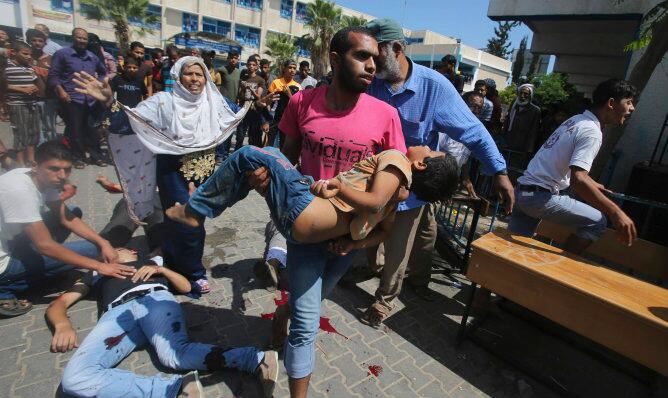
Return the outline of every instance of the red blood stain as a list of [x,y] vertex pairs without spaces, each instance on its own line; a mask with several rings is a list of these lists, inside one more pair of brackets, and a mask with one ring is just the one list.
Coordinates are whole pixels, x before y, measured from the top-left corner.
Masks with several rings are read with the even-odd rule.
[[330,322],[329,318],[325,317],[320,317],[320,319],[319,328],[325,332],[337,334],[343,337],[348,340],[350,339],[346,336],[340,333],[334,328]]
[[281,298],[279,299],[274,299],[275,304],[277,307],[288,303],[288,295],[286,291],[285,290],[281,290]]
[[262,315],[261,313],[261,318],[266,319],[273,319],[275,314],[276,313],[263,313]]
[[367,374],[367,376],[372,375],[376,377],[378,377],[383,371],[383,370],[382,366],[378,365],[372,365],[368,366],[369,371]]
[[123,338],[127,333],[123,333],[121,334],[113,337],[109,337],[104,340],[105,346],[106,344],[106,349],[109,350],[111,349],[120,343]]

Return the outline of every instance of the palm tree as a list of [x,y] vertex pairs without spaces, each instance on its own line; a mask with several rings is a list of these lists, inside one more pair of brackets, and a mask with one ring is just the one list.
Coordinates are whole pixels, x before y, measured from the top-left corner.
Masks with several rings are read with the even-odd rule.
[[329,45],[332,38],[341,25],[341,21],[342,9],[332,2],[327,0],[315,0],[315,2],[307,4],[307,15],[308,21],[305,25],[312,31],[309,35],[303,38],[305,42],[309,44],[308,49],[311,54],[311,58],[313,65],[313,74],[317,77],[322,77],[328,72],[329,66]]
[[277,76],[280,75],[280,66],[285,60],[294,59],[298,49],[293,38],[286,34],[269,32],[267,37],[265,54],[271,56],[275,61],[273,64],[274,72]]
[[98,21],[105,20],[110,22],[113,26],[119,49],[124,52],[127,52],[131,33],[129,20],[138,25],[136,31],[141,36],[147,33],[151,33],[154,31],[149,26],[160,22],[160,17],[156,15],[147,13],[149,4],[149,0],[80,0],[80,12],[84,17]]
[[364,18],[359,16],[353,16],[343,15],[341,21],[341,28],[350,27],[363,26],[367,24],[368,21]]

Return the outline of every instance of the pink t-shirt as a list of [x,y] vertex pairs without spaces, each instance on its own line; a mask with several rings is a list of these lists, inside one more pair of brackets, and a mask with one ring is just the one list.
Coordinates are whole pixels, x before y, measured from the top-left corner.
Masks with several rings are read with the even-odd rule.
[[341,172],[350,170],[355,163],[384,150],[394,149],[406,154],[406,147],[397,110],[386,103],[366,94],[362,94],[353,108],[346,111],[334,111],[326,107],[325,95],[329,86],[322,86],[314,89],[301,91],[293,95],[283,115],[278,127],[285,135],[295,139],[302,138],[301,161],[301,172],[317,180],[332,178]]

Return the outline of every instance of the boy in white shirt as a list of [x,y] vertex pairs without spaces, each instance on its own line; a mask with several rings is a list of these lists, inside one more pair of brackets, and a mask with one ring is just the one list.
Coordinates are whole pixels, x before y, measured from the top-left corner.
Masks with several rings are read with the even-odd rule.
[[[629,247],[637,236],[635,224],[616,204],[606,197],[605,192],[609,192],[605,187],[592,179],[588,173],[600,148],[603,137],[601,129],[608,124],[622,124],[634,109],[633,102],[637,94],[637,89],[625,80],[611,79],[599,84],[593,93],[592,109],[570,118],[557,128],[532,159],[523,175],[518,180],[516,191],[516,201],[509,224],[509,231],[532,237],[542,219],[555,223],[576,227],[576,232],[567,239],[564,249],[576,254],[581,253],[605,231],[608,217],[617,232],[618,240]],[[559,193],[569,187],[587,204]]]

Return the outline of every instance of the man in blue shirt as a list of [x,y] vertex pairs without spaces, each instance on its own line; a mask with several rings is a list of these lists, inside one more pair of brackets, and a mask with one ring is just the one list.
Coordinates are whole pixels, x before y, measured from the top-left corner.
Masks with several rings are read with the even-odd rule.
[[83,168],[87,151],[90,155],[90,162],[102,166],[106,165],[100,149],[100,138],[96,130],[90,127],[88,123],[88,116],[91,112],[91,108],[97,101],[93,98],[77,92],[73,80],[73,73],[84,71],[102,80],[106,75],[106,68],[103,62],[97,56],[87,49],[88,41],[88,33],[84,29],[76,28],[72,31],[73,47],[59,49],[53,56],[48,78],[48,85],[53,88],[61,103],[67,129],[66,131],[74,158],[73,164],[75,168]]
[[[492,138],[479,120],[473,115],[456,90],[440,73],[415,63],[406,57],[403,30],[397,22],[390,19],[377,19],[365,25],[375,34],[379,47],[375,78],[367,93],[396,107],[399,114],[407,146],[427,145],[436,150],[438,142],[438,133],[442,132],[465,145],[482,164],[486,174],[494,175],[496,186],[504,201],[505,211],[510,212],[514,203],[513,187],[507,175],[505,162]],[[388,316],[394,306],[392,301],[400,293],[403,276],[409,263],[413,275],[417,274],[416,291],[421,297],[429,299],[431,295],[427,287],[431,262],[431,255],[436,237],[436,226],[434,208],[412,196],[404,202],[400,203],[391,235],[379,249],[377,260],[383,267],[380,285],[375,294],[376,300],[360,318],[366,324],[377,326]]]

